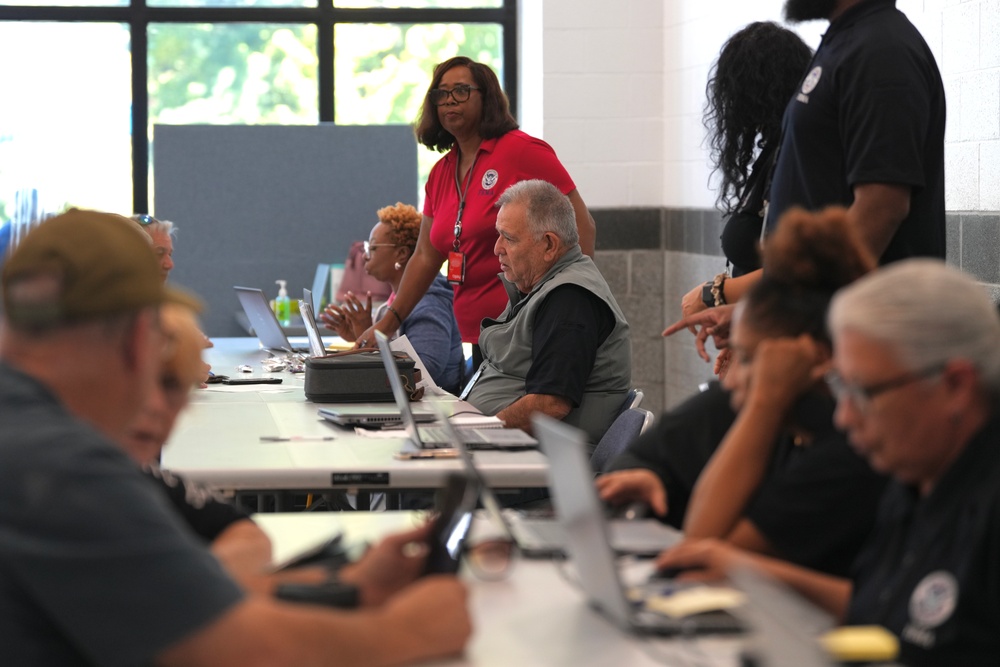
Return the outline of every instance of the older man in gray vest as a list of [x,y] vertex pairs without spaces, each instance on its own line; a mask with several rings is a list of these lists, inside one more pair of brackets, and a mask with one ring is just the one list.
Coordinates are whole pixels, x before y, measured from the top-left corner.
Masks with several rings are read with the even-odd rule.
[[507,307],[498,319],[483,319],[479,343],[485,359],[466,391],[466,400],[486,414],[495,414],[509,426],[531,431],[530,415],[539,411],[582,428],[596,444],[620,410],[631,383],[631,360],[629,326],[596,264],[580,250],[574,212],[569,200],[554,186],[538,179],[511,185],[498,200],[496,255],[500,260],[501,278],[510,299]]

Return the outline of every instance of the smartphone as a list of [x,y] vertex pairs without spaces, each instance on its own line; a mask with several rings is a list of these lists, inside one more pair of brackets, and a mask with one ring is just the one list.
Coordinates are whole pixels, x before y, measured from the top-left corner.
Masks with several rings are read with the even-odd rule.
[[476,482],[463,474],[450,474],[447,479],[444,488],[439,490],[436,500],[436,513],[428,542],[428,551],[424,574],[453,574],[458,571],[465,539],[468,535],[479,494]]
[[279,377],[257,376],[244,376],[242,377],[237,376],[233,377],[229,377],[221,381],[222,384],[231,385],[273,384],[281,384],[284,380]]

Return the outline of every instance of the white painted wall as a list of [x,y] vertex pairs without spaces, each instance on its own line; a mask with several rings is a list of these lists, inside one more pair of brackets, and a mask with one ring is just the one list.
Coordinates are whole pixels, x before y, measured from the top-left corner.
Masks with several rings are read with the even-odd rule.
[[[541,133],[555,148],[589,204],[595,207],[711,207],[713,203],[701,116],[708,70],[724,40],[745,24],[755,20],[781,20],[781,0],[543,0],[542,29],[541,84],[526,92],[542,99]],[[898,0],[898,5],[919,28],[938,59],[945,82],[949,108],[947,143],[947,206],[949,210],[1000,210],[1000,0]],[[795,28],[815,48],[826,22],[813,22]],[[542,0],[522,0],[530,6]],[[531,129],[537,131],[537,115]]]

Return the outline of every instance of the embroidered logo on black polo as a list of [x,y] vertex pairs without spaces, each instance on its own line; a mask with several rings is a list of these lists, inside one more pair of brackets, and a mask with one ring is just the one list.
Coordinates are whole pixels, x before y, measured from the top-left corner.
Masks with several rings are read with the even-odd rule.
[[491,169],[485,172],[481,180],[482,189],[489,190],[493,188],[498,181],[498,171]]
[[914,589],[910,599],[909,610],[912,622],[924,628],[934,628],[948,620],[956,609],[959,593],[958,583],[954,576],[949,572],[939,570],[926,575]]
[[817,87],[822,75],[822,66],[815,66],[804,79],[801,88],[801,92],[796,97],[797,100],[803,103],[809,103],[809,99],[808,95]]

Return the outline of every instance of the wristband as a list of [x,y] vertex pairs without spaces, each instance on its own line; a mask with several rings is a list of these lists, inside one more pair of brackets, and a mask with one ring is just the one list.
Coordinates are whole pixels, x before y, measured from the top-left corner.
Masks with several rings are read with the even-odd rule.
[[722,272],[724,273],[717,274],[711,284],[710,292],[713,298],[713,305],[715,307],[727,304],[724,293],[724,285],[725,281],[728,277],[728,273]]
[[391,312],[395,316],[397,320],[401,326],[403,319],[392,305],[387,305],[386,307],[388,312]]

